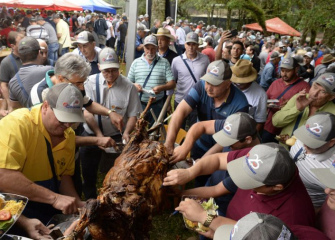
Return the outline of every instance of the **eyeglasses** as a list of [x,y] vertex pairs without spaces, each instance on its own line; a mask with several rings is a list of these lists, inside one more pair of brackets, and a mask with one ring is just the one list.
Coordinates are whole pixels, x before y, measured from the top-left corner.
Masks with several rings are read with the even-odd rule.
[[115,73],[119,71],[119,69],[115,68],[108,68],[110,69],[105,69],[101,71],[103,74],[111,74]]
[[84,85],[84,84],[86,80],[85,80],[82,82],[71,82],[67,77],[63,76],[62,77],[67,80],[67,82],[71,83],[77,86],[77,87],[80,86]]

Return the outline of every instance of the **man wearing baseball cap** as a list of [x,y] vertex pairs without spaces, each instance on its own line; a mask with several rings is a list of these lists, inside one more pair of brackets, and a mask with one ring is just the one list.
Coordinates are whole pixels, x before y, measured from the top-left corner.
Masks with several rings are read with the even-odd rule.
[[277,79],[276,72],[276,68],[277,68],[282,56],[278,51],[273,51],[271,55],[270,60],[265,66],[263,70],[261,75],[260,86],[263,87],[263,88],[266,92],[267,90],[271,84],[271,83]]
[[30,110],[26,108],[18,109],[7,116],[0,121],[0,127],[1,131],[0,142],[1,155],[0,160],[0,187],[3,192],[9,192],[25,196],[29,198],[29,202],[26,207],[23,214],[30,218],[37,218],[45,225],[53,215],[58,213],[69,214],[76,213],[84,204],[75,191],[71,176],[74,174],[75,162],[75,134],[71,127],[74,123],[85,122],[82,111],[83,103],[83,97],[79,89],[74,85],[67,83],[61,83],[56,85],[47,92],[45,100],[42,104],[34,107]]
[[332,167],[333,160],[335,159],[335,132],[333,131],[335,127],[335,117],[332,113],[320,112],[310,117],[304,125],[295,130],[293,134],[297,139],[295,143],[290,150],[291,157],[296,161],[297,168],[298,167],[300,176],[310,196],[314,206],[317,209],[321,207],[326,198],[326,194],[324,193],[325,185],[319,181],[313,172],[313,168],[326,168],[328,169]]
[[322,233],[314,228],[306,226],[296,225],[289,227],[282,221],[278,218],[269,214],[260,213],[252,212],[242,218],[234,225],[223,225],[219,227],[215,230],[214,236],[213,240],[240,240],[244,239],[253,240],[257,240],[264,239],[262,240],[279,239],[294,240],[298,239],[301,240],[314,239],[327,240],[328,238]]
[[273,143],[255,145],[255,147],[232,152],[215,154],[208,156],[202,158],[194,165],[181,174],[178,173],[182,171],[169,172],[164,180],[164,185],[184,184],[199,175],[204,174],[209,174],[217,170],[228,170],[231,178],[238,187],[238,189],[228,207],[226,217],[217,217],[207,213],[198,203],[191,199],[181,202],[179,207],[177,208],[188,220],[199,222],[215,230],[218,226],[236,221],[251,212],[257,212],[271,214],[279,218],[289,226],[296,225],[313,226],[314,222],[315,214],[313,206],[308,194],[301,180],[297,169],[287,150],[283,146]]
[[[128,73],[128,79],[133,82],[139,93],[140,100],[142,104],[143,109],[145,108],[149,100],[150,96],[154,95],[156,99],[154,103],[151,106],[156,116],[160,116],[159,115],[166,99],[165,95],[165,91],[169,90],[174,89],[176,85],[173,74],[172,74],[170,65],[167,59],[157,56],[157,52],[158,46],[157,39],[154,35],[150,35],[145,38],[144,43],[144,53],[141,57],[134,60],[132,64]],[[154,122],[154,119],[152,118],[151,114],[149,114],[146,116],[151,126]],[[153,90],[152,94],[146,92]],[[142,91],[143,89],[149,91]]]
[[254,118],[257,123],[257,131],[261,132],[265,123],[267,114],[267,105],[266,107],[267,100],[267,96],[264,90],[256,83],[257,75],[257,71],[253,67],[252,62],[246,60],[240,59],[235,65],[231,67],[233,73],[231,78],[231,82],[242,91],[245,95],[248,101],[250,106],[249,110],[249,114]]
[[273,126],[272,122],[272,118],[275,113],[281,108],[297,93],[303,90],[308,92],[310,88],[309,84],[297,75],[299,66],[295,58],[288,57],[282,59],[280,73],[281,77],[273,82],[268,89],[266,93],[269,100],[277,100],[278,102],[274,105],[268,105],[268,114],[264,128],[262,139],[262,143],[271,142],[277,142],[275,138],[280,133],[281,129]]
[[78,34],[76,41],[72,43],[77,45],[78,47],[72,52],[76,54],[77,54],[89,62],[91,66],[91,70],[90,75],[100,73],[100,71],[98,67],[98,55],[101,50],[101,48],[97,47],[95,42],[94,37],[89,31],[83,31]]
[[329,112],[335,115],[335,105],[332,101],[335,97],[335,73],[324,73],[313,83],[310,89],[308,95],[306,90],[302,90],[291,98],[286,104],[283,108],[274,114],[272,120],[273,126],[278,128],[282,128],[281,135],[290,137],[297,128],[304,125],[309,117],[313,115],[318,112]]
[[305,79],[309,79],[310,80],[314,78],[314,66],[310,64],[313,59],[313,53],[311,52],[306,52],[303,57],[304,59],[304,65],[302,67],[303,69],[302,74],[300,74],[301,77]]
[[[91,75],[85,83],[85,91],[87,96],[94,101],[117,113],[122,117],[123,125],[123,129],[118,129],[117,126],[111,124],[108,117],[95,115],[95,117],[91,114],[94,119],[92,123],[88,121],[84,125],[84,129],[83,136],[100,136],[111,137],[116,142],[129,141],[130,135],[135,126],[138,112],[142,112],[142,107],[138,97],[136,87],[124,76],[120,74],[119,70],[120,66],[117,55],[112,48],[106,47],[99,54],[99,69],[101,73],[95,75]],[[83,189],[86,199],[92,198],[96,198],[97,194],[96,184],[98,168],[102,154],[102,150],[97,146],[85,146],[80,148],[80,156],[82,167],[82,173],[84,181]],[[90,113],[86,112],[85,116]],[[117,157],[119,155],[111,157]]]
[[[220,119],[225,120],[230,115],[236,112],[247,112],[249,107],[246,97],[241,91],[232,85],[230,80],[232,73],[229,65],[225,61],[220,60],[212,62],[208,67],[206,74],[201,79],[201,81],[197,82],[185,98],[181,101],[171,119],[169,126],[165,145],[170,153],[172,154],[177,133],[180,128],[183,121],[192,111],[193,109],[197,109],[198,119],[201,121]],[[212,137],[204,134],[195,144],[190,155],[195,159],[197,159],[203,156],[215,143]],[[198,186],[205,185],[206,177],[201,181],[200,181]]]

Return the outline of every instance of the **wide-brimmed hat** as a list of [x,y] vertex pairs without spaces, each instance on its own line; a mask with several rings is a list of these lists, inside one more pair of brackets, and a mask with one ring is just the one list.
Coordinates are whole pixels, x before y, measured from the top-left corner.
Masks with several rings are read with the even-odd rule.
[[231,82],[238,83],[248,83],[253,81],[256,80],[257,76],[257,71],[253,66],[252,62],[243,59],[239,59],[234,66],[231,67],[232,73]]
[[157,32],[157,34],[153,34],[157,37],[160,36],[164,36],[170,38],[171,41],[174,41],[175,39],[173,35],[171,35],[170,30],[169,30],[165,28],[159,28]]
[[335,61],[335,57],[334,57],[330,54],[325,54],[323,57],[323,58],[321,62],[322,64],[326,63],[330,63],[334,61]]

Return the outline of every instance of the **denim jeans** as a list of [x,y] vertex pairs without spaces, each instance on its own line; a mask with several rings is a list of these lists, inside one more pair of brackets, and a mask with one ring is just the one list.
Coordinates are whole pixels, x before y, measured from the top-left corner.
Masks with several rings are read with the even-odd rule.
[[[62,56],[67,53],[69,52],[69,48],[68,47],[66,48],[62,48],[61,56]],[[60,57],[60,56],[59,55],[59,57]]]
[[[117,43],[117,52],[120,59],[124,58],[123,57],[124,51],[124,44],[126,43],[119,41]],[[125,56],[124,57],[125,59]]]
[[57,43],[49,43],[48,46],[48,58],[51,66],[54,66],[58,58],[58,55],[59,43],[55,42]]

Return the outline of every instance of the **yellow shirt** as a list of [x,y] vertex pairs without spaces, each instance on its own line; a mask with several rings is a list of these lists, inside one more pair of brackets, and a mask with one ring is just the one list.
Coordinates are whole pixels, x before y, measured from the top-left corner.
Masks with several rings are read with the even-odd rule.
[[[53,177],[47,153],[47,148],[45,140],[45,137],[51,142],[49,134],[43,126],[41,112],[41,105],[37,105],[31,109],[22,108],[15,111],[3,118],[0,122],[0,168],[15,170],[22,172],[27,178],[34,182],[39,182],[39,185],[47,184]],[[64,133],[65,139],[56,146],[52,148],[55,170],[59,181],[61,176],[66,175],[73,175],[75,164],[74,160],[75,150],[75,132],[69,127]]]
[[70,35],[69,26],[64,20],[60,19],[56,26],[56,28],[57,34],[62,33],[61,38],[58,39],[58,43],[63,44],[63,48],[71,47],[71,39]]

